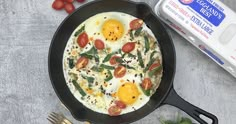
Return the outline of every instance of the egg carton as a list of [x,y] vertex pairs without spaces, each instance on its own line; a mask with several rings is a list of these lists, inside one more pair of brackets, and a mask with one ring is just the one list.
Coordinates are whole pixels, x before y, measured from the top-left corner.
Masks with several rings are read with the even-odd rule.
[[236,13],[234,12],[228,7],[218,0],[159,0],[155,7],[155,12],[161,19],[164,22],[173,29],[190,42],[196,47],[204,53],[235,77],[236,77]]

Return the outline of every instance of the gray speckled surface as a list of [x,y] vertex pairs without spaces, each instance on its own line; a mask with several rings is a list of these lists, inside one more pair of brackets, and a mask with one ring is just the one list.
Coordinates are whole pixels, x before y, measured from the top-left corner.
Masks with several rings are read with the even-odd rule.
[[[0,124],[43,124],[48,123],[46,119],[48,113],[53,111],[63,113],[75,123],[82,123],[73,119],[69,112],[63,107],[61,105],[59,100],[54,92],[49,80],[47,64],[47,59],[50,42],[54,33],[61,22],[67,15],[64,11],[54,11],[51,7],[52,0],[23,0],[1,0],[0,3]],[[177,60],[177,70],[174,83],[174,86],[178,94],[186,100],[218,116],[220,124],[232,124],[236,122],[236,79],[181,37],[174,32],[170,30],[176,48]],[[175,118],[178,112],[186,116],[186,114],[177,108],[167,105],[166,105],[159,108],[146,117],[134,123],[135,124],[159,124],[158,119],[161,115],[167,118]],[[236,11],[236,0],[224,0],[223,2],[235,11]],[[157,0],[148,0],[147,2],[152,8],[157,1]],[[77,8],[80,4],[76,3]],[[138,2],[143,0],[134,0]]]

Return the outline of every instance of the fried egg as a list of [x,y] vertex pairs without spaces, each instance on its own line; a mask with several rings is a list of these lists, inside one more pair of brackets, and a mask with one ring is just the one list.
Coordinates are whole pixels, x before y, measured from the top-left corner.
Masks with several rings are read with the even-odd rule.
[[[65,48],[63,59],[63,68],[66,81],[68,87],[78,101],[88,108],[94,111],[112,116],[120,115],[134,111],[146,105],[152,95],[154,94],[160,83],[162,75],[162,57],[158,42],[152,32],[142,20],[128,14],[117,12],[103,12],[95,15],[89,18],[79,25],[72,34]],[[115,111],[111,109],[115,107]],[[111,59],[115,56],[114,60]]]

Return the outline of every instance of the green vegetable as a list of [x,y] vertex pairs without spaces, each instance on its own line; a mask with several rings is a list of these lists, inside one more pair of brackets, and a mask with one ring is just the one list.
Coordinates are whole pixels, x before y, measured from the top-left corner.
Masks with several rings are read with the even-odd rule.
[[112,74],[110,70],[108,70],[108,77],[104,79],[106,82],[112,79],[113,78]]
[[69,58],[68,60],[69,62],[69,68],[71,69],[75,66],[74,59]]
[[98,54],[96,54],[94,55],[95,61],[98,65],[99,63],[99,58]]
[[142,58],[141,52],[138,50],[137,49],[138,60],[141,67],[144,68],[144,64]]
[[119,54],[122,54],[122,50],[120,48],[118,51]]
[[93,57],[93,55],[90,55],[86,53],[82,53],[81,55],[80,53],[80,56],[88,58],[88,59],[92,59]]
[[133,30],[130,30],[130,33],[129,33],[132,41],[134,38],[133,34]]
[[123,59],[121,58],[116,58],[116,62],[120,63],[124,63]]
[[126,56],[126,53],[125,53],[120,57],[123,58]]
[[158,52],[157,51],[153,51],[150,56],[150,58],[153,58],[154,54]]
[[115,68],[113,66],[109,66],[104,64],[101,64],[100,67],[110,70],[114,70]]
[[93,46],[90,50],[86,52],[87,54],[92,55],[96,55],[98,53],[96,48]]
[[137,70],[135,68],[128,65],[124,66],[128,69],[130,69]]
[[150,76],[148,77],[152,77],[154,74],[162,69],[162,65],[160,65],[160,66],[153,69],[154,70],[149,71],[148,75]]
[[97,72],[101,72],[105,69],[104,68],[96,66],[94,66],[90,69]]
[[135,58],[136,56],[130,53],[128,53],[128,57]]
[[115,53],[111,53],[107,55],[102,62],[104,63],[110,60],[110,59],[114,54]]
[[82,96],[86,96],[86,93],[84,91],[77,82],[76,80],[72,80],[72,82],[75,87],[79,92]]
[[95,79],[96,78],[90,77],[88,77],[86,78],[89,83],[93,83]]
[[143,27],[141,27],[137,29],[134,34],[135,36],[139,36],[141,34],[142,28]]
[[73,80],[77,80],[78,78],[77,74],[70,72],[69,73],[69,74]]
[[96,56],[94,55],[97,55],[97,49],[93,46],[90,50],[84,53],[81,53],[80,56],[83,56],[89,59],[92,59],[94,56],[96,61]]
[[151,95],[150,92],[151,90],[150,89],[148,90],[143,89],[141,85],[140,86],[143,92],[146,96],[150,96]]
[[150,45],[149,40],[147,36],[144,36],[145,42],[145,52],[146,54],[149,50],[150,49]]
[[82,33],[85,29],[85,25],[81,27],[74,35],[75,37]]
[[152,58],[151,59],[147,65],[144,70],[144,72],[146,72],[154,62],[155,60],[156,59]]

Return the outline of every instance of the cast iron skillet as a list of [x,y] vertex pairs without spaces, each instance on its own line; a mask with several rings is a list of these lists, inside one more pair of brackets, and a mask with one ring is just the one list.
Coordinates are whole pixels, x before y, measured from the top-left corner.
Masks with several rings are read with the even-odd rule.
[[[173,82],[175,71],[176,58],[175,57],[175,50],[172,41],[165,28],[160,21],[155,15],[147,4],[143,3],[137,3],[125,0],[96,0],[85,5],[76,10],[76,11],[65,19],[60,26],[54,36],[50,46],[49,55],[49,72],[51,81],[55,91],[58,96],[63,104],[70,110],[75,119],[82,121],[88,121],[94,123],[108,124],[123,123],[130,123],[138,120],[144,117],[149,114],[161,105],[168,104],[175,106],[181,109],[187,113],[195,119],[202,124],[207,124],[199,115],[201,114],[211,119],[214,124],[218,124],[217,117],[189,103],[184,100],[177,94],[173,88]],[[63,53],[67,42],[72,33],[78,25],[88,18],[96,14],[103,12],[107,12],[109,11],[114,11],[123,12],[134,16],[143,19],[148,26],[152,30],[160,45],[163,56],[163,68],[164,70],[162,80],[160,86],[156,92],[145,106],[138,110],[127,114],[115,117],[111,117],[107,115],[103,114],[97,113],[87,108],[80,103],[72,94],[66,84],[63,73],[63,67],[62,63],[63,57]]]

